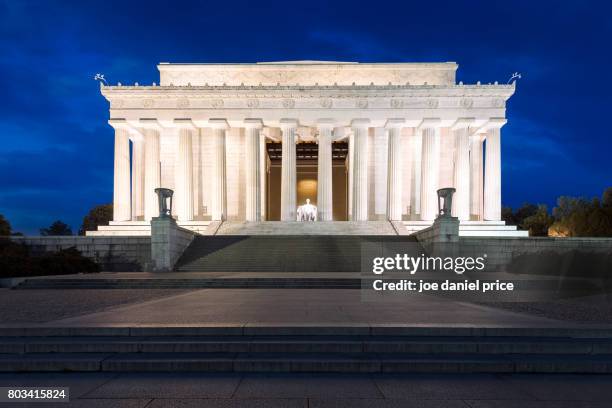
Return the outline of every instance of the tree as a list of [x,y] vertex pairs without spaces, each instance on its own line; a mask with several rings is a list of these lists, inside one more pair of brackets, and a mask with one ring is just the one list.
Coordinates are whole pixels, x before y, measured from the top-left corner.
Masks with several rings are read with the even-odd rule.
[[72,231],[70,226],[59,220],[54,222],[47,228],[40,229],[40,234],[44,236],[68,236],[72,235]]
[[602,196],[602,205],[604,209],[612,209],[612,187],[608,187],[603,193]]
[[520,225],[521,229],[528,230],[530,236],[548,236],[548,232],[549,228],[553,223],[554,219],[548,214],[547,205],[538,205],[536,212],[534,214],[527,217],[522,221]]
[[92,231],[96,230],[98,226],[103,225],[108,225],[113,218],[113,204],[104,204],[93,207],[83,219],[82,225],[79,231],[79,235],[85,235],[85,231]]
[[539,206],[534,204],[528,203],[524,203],[521,207],[517,209],[514,215],[515,221],[516,221],[516,225],[521,226],[526,218],[536,215],[539,209]]
[[590,209],[590,203],[585,198],[579,197],[562,196],[557,199],[557,206],[553,208],[552,212],[553,216],[557,221],[569,217],[573,214],[579,212],[588,212]]
[[548,231],[551,236],[577,237],[605,237],[612,236],[612,188],[609,187],[603,192],[601,200],[596,198],[590,201],[583,198],[567,197],[568,196],[558,197],[557,206],[553,210],[553,214],[555,221]]
[[516,221],[514,218],[514,216],[512,208],[504,206],[501,211],[501,219],[508,225],[516,225]]
[[536,214],[538,210],[538,206],[528,203],[525,203],[514,212],[511,207],[503,207],[502,210],[501,217],[508,225],[512,225],[521,226],[521,225],[525,219]]
[[0,236],[7,236],[11,235],[11,226],[7,219],[1,214],[0,215]]

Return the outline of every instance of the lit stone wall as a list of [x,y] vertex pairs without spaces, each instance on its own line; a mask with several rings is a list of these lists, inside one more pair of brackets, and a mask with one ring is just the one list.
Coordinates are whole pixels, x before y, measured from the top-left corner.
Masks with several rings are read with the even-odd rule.
[[458,65],[452,62],[442,63],[405,63],[401,64],[387,63],[368,64],[364,63],[347,63],[298,62],[294,63],[218,64],[158,64],[161,86],[175,85],[182,86],[190,84],[194,86],[202,86],[206,84],[213,86],[234,86],[243,84],[247,86],[270,85],[313,85],[317,84],[322,86],[341,85],[368,85],[372,83],[376,85],[402,85],[408,82],[414,84],[447,85],[455,83],[455,73]]

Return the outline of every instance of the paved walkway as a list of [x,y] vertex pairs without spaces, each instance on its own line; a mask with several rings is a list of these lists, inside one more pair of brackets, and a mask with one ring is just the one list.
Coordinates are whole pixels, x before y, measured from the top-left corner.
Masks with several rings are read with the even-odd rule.
[[560,322],[540,317],[535,317],[457,301],[446,298],[419,294],[393,297],[386,296],[374,301],[364,301],[361,290],[311,289],[202,289],[164,298],[67,319],[57,320],[49,324],[67,326],[144,324],[148,325],[237,324],[259,323],[272,324],[387,324],[466,325],[559,326]]
[[[596,375],[481,375],[477,374],[441,375],[366,376],[362,375],[252,375],[143,373],[123,374],[102,373],[76,374],[42,374],[0,374],[0,386],[70,387],[71,403],[48,404],[40,402],[29,404],[34,407],[67,406],[94,408],[111,407],[115,408],[210,407],[228,408],[243,407],[366,408],[489,408],[607,408],[612,406],[612,376]],[[29,405],[20,403],[11,406],[24,407]],[[1,408],[12,405],[0,403]]]

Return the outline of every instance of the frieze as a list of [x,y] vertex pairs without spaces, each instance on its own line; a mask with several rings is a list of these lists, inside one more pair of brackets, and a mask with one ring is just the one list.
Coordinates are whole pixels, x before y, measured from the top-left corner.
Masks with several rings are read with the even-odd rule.
[[320,106],[327,109],[332,107],[333,106],[333,102],[332,99],[328,98],[325,98],[320,100]]
[[176,107],[181,109],[186,108],[190,106],[190,102],[189,99],[185,98],[179,98],[176,102]]
[[504,99],[498,98],[494,98],[492,102],[492,106],[498,108],[502,107],[506,104],[505,103]]
[[367,99],[358,99],[355,104],[355,107],[362,109],[363,109],[367,108],[369,103]]
[[295,100],[291,99],[285,99],[282,101],[282,105],[284,108],[288,108],[288,109],[296,107],[295,106]]
[[394,108],[402,108],[404,105],[404,101],[399,99],[391,99],[390,102],[391,107]]
[[421,97],[405,98],[373,97],[367,98],[345,97],[325,98],[306,97],[296,98],[278,98],[271,94],[265,97],[243,98],[229,96],[225,98],[209,98],[201,96],[185,97],[165,96],[142,98],[137,97],[117,98],[110,98],[110,109],[170,109],[174,108],[183,109],[253,109],[257,108],[268,109],[313,109],[320,108],[329,109],[333,108],[344,109],[382,109],[386,108],[397,109],[436,109],[441,108],[464,109],[487,108],[503,108],[505,104],[505,98],[461,98],[453,97],[425,98]]
[[460,107],[467,109],[468,109],[472,108],[474,103],[473,99],[469,98],[462,98],[459,103]]
[[125,103],[123,99],[111,99],[110,102],[110,107],[113,108],[120,108],[124,107]]
[[221,99],[216,99],[211,101],[211,106],[214,108],[220,108],[224,107],[224,101]]

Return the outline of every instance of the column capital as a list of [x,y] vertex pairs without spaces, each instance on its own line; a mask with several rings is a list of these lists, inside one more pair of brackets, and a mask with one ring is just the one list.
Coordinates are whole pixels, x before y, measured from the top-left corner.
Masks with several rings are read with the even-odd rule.
[[221,129],[226,130],[230,128],[229,124],[225,118],[212,118],[208,120],[208,124],[211,128],[216,129]]
[[281,129],[296,128],[299,126],[299,122],[297,119],[287,118],[283,118],[279,121]]
[[440,118],[424,118],[418,126],[417,129],[422,130],[420,129],[427,128],[438,128],[442,126],[442,123]]
[[140,128],[135,127],[124,118],[111,118],[108,122],[116,131],[121,130],[126,132],[131,140],[135,141],[139,141],[144,137],[142,132]]
[[504,118],[490,118],[482,127],[478,129],[477,133],[482,133],[492,129],[499,129],[504,126],[507,122],[508,121]]
[[455,122],[451,127],[451,130],[467,129],[468,128],[474,124],[475,120],[475,118],[458,118]]
[[196,127],[191,118],[175,118],[173,121],[174,126],[181,129],[195,130],[197,128]]
[[370,123],[370,119],[364,118],[356,118],[358,119],[353,119],[351,122],[351,127],[354,128],[362,128],[369,127]]
[[405,126],[405,119],[401,118],[390,118],[392,119],[388,119],[385,125],[385,129],[396,129],[401,128]]
[[123,130],[128,131],[132,128],[128,123],[125,118],[113,118],[109,119],[108,124],[116,130]]
[[140,118],[138,121],[139,127],[149,130],[161,130],[162,126],[159,121],[155,118]]
[[470,140],[474,141],[483,142],[485,139],[485,134],[483,133],[474,133],[470,135]]
[[346,138],[350,137],[350,134],[352,134],[352,130],[350,127],[342,126],[338,126],[333,128],[333,140],[335,141],[339,141]]
[[139,128],[131,127],[128,131],[130,137],[133,142],[139,142],[144,140],[144,134],[141,128]]
[[318,128],[331,128],[335,127],[336,123],[337,123],[335,119],[327,118],[321,118],[323,119],[318,119],[316,123]]
[[263,122],[261,119],[257,118],[247,118],[243,121],[245,129],[246,128],[253,129],[262,129],[263,127]]

